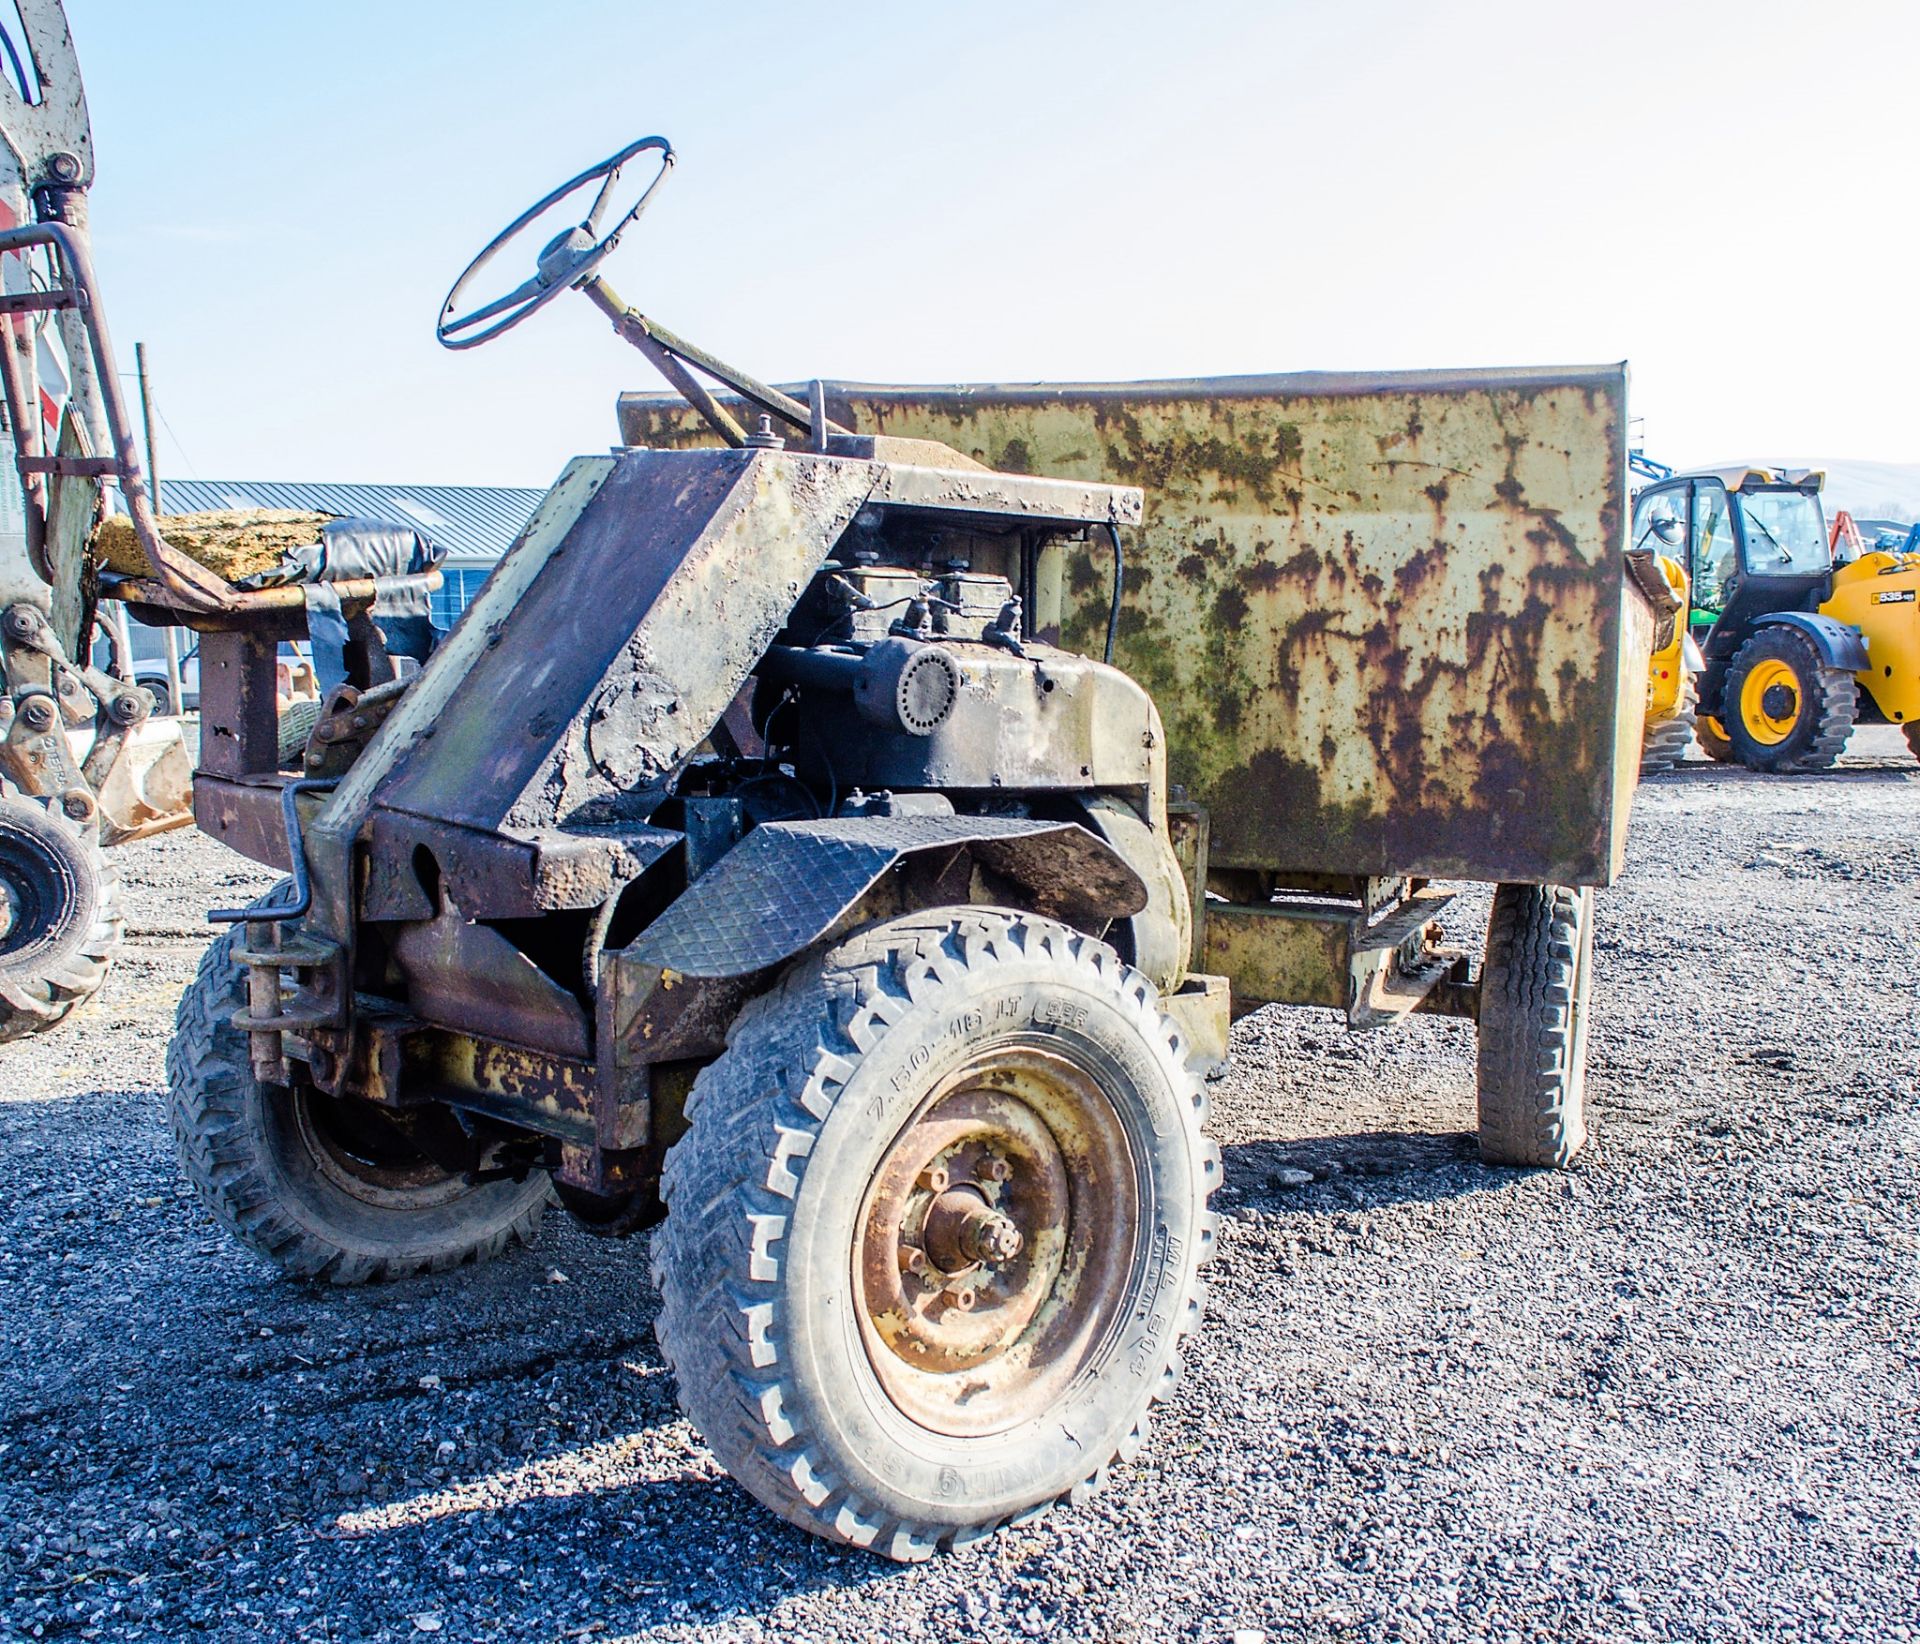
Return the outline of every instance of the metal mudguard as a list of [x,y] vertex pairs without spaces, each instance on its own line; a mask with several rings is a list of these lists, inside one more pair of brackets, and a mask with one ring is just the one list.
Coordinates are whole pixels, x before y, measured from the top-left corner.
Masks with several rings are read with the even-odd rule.
[[1864,671],[1871,666],[1863,638],[1855,628],[1835,618],[1817,613],[1787,611],[1770,613],[1757,618],[1752,625],[1755,629],[1775,625],[1791,627],[1807,636],[1817,649],[1824,665],[1856,673]]
[[919,864],[953,886],[948,902],[965,902],[977,870],[1011,883],[1024,905],[1084,929],[1129,916],[1146,906],[1149,894],[1139,875],[1116,850],[1077,824],[990,817],[905,816],[776,823],[761,826],[694,884],[616,960],[616,964],[709,979],[751,975],[779,965],[827,935],[888,873],[905,864]]

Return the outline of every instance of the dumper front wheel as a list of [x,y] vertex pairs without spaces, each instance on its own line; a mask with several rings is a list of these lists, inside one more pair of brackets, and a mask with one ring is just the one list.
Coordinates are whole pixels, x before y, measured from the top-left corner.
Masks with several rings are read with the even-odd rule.
[[183,1171],[204,1202],[235,1238],[293,1276],[347,1284],[402,1277],[486,1259],[533,1234],[549,1192],[546,1174],[473,1182],[424,1156],[367,1104],[332,1098],[312,1089],[262,1085],[254,1075],[247,1036],[233,1026],[231,1017],[247,1005],[246,972],[232,952],[246,927],[240,925],[213,943],[181,1001],[167,1057],[171,1124]]
[[1536,1167],[1563,1167],[1573,1159],[1585,1142],[1584,1092],[1592,966],[1593,893],[1590,888],[1507,884],[1496,887],[1490,918],[1480,1004],[1478,1060],[1479,1145],[1488,1163]]
[[52,1028],[100,989],[122,934],[118,876],[104,859],[92,825],[69,823],[50,800],[8,794],[0,797],[0,1043]]
[[654,1269],[664,1300],[657,1327],[685,1411],[727,1471],[767,1506],[810,1532],[910,1561],[1091,1491],[1143,1442],[1149,1407],[1177,1383],[1180,1343],[1199,1320],[1220,1153],[1200,1132],[1206,1100],[1150,983],[1102,943],[1042,918],[968,907],[881,924],[800,965],[740,1016],[724,1056],[701,1074],[688,1105],[689,1130],[666,1160],[667,1222],[655,1238]]

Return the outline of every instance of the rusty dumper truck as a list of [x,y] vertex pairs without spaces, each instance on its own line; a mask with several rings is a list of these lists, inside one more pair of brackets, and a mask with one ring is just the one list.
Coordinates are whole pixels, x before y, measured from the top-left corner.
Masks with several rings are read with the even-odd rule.
[[[122,486],[148,571],[100,575],[101,594],[200,633],[202,725],[194,804],[202,828],[287,879],[226,923],[182,1000],[168,1063],[171,1120],[187,1176],[236,1237],[298,1277],[348,1283],[449,1269],[525,1237],[550,1201],[610,1236],[651,1227],[661,1341],[689,1416],[728,1471],[772,1509],[814,1533],[910,1560],[1083,1495],[1138,1448],[1201,1314],[1221,1154],[1204,1133],[1206,1069],[1226,1053],[1229,1013],[1267,1002],[1329,1006],[1363,1027],[1422,1009],[1478,1018],[1482,1147],[1494,1161],[1559,1165],[1579,1147],[1592,895],[1620,866],[1652,617],[1623,567],[1624,381],[1619,369],[1375,380],[1293,378],[1124,388],[924,391],[761,384],[625,305],[600,270],[673,161],[651,137],[556,189],[491,244],[450,293],[439,336],[471,347],[579,290],[664,374],[685,405],[630,397],[622,447],[570,463],[450,636],[424,638],[414,618],[432,567],[305,561],[306,586],[232,588],[168,544],[127,437],[83,467]],[[44,256],[53,279],[37,300],[80,315],[104,360],[106,321],[85,254],[84,181],[56,166],[32,178],[36,221],[0,233],[0,251]],[[275,647],[323,619],[347,666],[303,749],[284,750],[275,713]],[[1435,876],[1497,882],[1484,959],[1439,946]],[[584,195],[591,207],[538,251],[530,278],[488,301],[471,297],[499,254]],[[26,437],[24,474],[81,474],[39,454]]]

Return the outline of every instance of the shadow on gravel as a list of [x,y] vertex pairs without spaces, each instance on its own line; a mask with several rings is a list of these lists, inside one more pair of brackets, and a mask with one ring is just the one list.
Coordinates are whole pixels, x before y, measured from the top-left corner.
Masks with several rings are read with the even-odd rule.
[[1693,760],[1666,771],[1640,779],[1648,787],[1693,784],[1715,786],[1750,784],[1774,785],[1809,782],[1850,786],[1908,784],[1920,778],[1920,769],[1909,759],[1844,764],[1825,770],[1784,775],[1754,771],[1740,766]]
[[1328,1211],[1445,1199],[1509,1187],[1521,1173],[1489,1168],[1480,1162],[1474,1134],[1385,1131],[1227,1144],[1223,1149],[1224,1181],[1213,1202],[1215,1209],[1227,1214],[1251,1208],[1266,1211]]
[[592,1240],[553,1214],[534,1245],[477,1268],[352,1291],[294,1284],[230,1244],[178,1179],[151,1090],[93,1090],[68,1097],[0,1102],[0,1156],[12,1188],[0,1208],[0,1636],[172,1637],[186,1631],[295,1640],[564,1636],[596,1622],[613,1634],[762,1618],[797,1593],[865,1587],[901,1572],[817,1542],[775,1520],[718,1471],[681,1418],[654,1337],[646,1239]]

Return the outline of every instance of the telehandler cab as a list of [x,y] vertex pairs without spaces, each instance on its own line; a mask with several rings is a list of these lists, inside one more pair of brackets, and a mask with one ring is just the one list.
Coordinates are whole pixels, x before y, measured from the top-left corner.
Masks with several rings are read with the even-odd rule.
[[[288,877],[252,908],[224,910],[167,1054],[171,1122],[188,1178],[236,1238],[299,1277],[349,1283],[448,1269],[528,1236],[552,1194],[586,1228],[615,1236],[651,1226],[661,1342],[687,1412],[725,1467],[768,1506],[812,1532],[910,1560],[1086,1493],[1138,1448],[1200,1316],[1222,1155],[1205,1134],[1205,1072],[1226,1055],[1228,1014],[1275,1002],[1328,1009],[1365,1028],[1432,1011],[1476,1022],[1481,1150],[1495,1163],[1565,1165],[1582,1144],[1594,894],[1622,865],[1659,575],[1624,558],[1624,369],[1263,378],[1067,389],[770,388],[625,305],[601,270],[674,161],[651,136],[574,178],[512,223],[456,282],[438,324],[448,347],[474,347],[577,289],[668,379],[674,405],[622,403],[627,444],[569,464],[450,636],[416,621],[431,565],[305,559],[283,585],[236,588],[166,540],[127,437],[91,467],[123,487],[142,569],[97,568],[101,596],[200,632],[202,724],[194,811],[208,833]],[[110,384],[104,311],[85,255],[84,172],[35,178],[35,222],[0,232],[0,255],[39,250],[54,276],[36,300],[76,314]],[[302,747],[284,747],[274,704],[276,648],[318,624],[343,637],[346,671]],[[1496,882],[1484,962],[1444,944],[1437,876]],[[475,298],[496,258],[588,195],[585,217],[543,244],[524,283]],[[22,442],[25,481],[81,468],[51,466]],[[22,390],[15,351],[0,349],[9,405]]]

